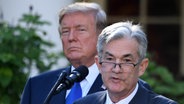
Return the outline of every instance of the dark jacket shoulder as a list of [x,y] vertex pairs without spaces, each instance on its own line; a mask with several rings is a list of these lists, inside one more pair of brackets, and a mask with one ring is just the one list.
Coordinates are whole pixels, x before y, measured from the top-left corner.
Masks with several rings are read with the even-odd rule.
[[[139,85],[138,90],[133,98],[129,103],[130,104],[177,104],[177,102],[173,101],[174,100],[168,98],[161,95],[159,95],[153,92],[153,91],[146,88],[141,84],[139,82]],[[87,96],[76,101],[74,104],[104,104],[106,100],[106,91],[102,91],[95,93]]]
[[94,93],[86,96],[80,99],[76,100],[73,104],[105,104],[106,92],[107,91],[100,91],[95,93]]
[[139,87],[137,92],[136,94],[130,102],[129,104],[136,104],[134,103],[139,104],[177,104],[175,101],[164,96],[158,94],[154,92],[152,91],[154,90],[150,90],[146,88],[141,84],[139,82]]

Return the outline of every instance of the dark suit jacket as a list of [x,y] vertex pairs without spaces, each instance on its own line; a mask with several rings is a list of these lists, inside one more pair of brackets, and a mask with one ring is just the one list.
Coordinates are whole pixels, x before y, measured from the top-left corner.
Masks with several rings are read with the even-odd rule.
[[[176,102],[161,95],[159,95],[150,90],[149,90],[143,86],[143,85],[139,83],[139,87],[137,92],[136,94],[130,102],[129,104],[177,104]],[[76,104],[105,104],[106,98],[106,91],[102,91],[95,93],[88,96],[81,98],[83,99],[79,99],[73,103]]]
[[[21,104],[43,104],[43,103],[45,100],[52,87],[53,87],[62,71],[65,70],[66,70],[69,75],[70,71],[70,68],[72,67],[67,67],[62,69],[50,71],[46,72],[34,77],[30,78],[27,82],[22,95],[21,100]],[[65,104],[65,100],[66,90],[64,90],[60,92],[60,93],[53,96],[52,97],[50,101],[50,104]],[[101,75],[99,74],[97,78],[90,89],[91,90],[87,93],[90,94],[99,91],[101,91],[105,89],[101,88],[103,83],[101,79]]]
[[[29,79],[27,82],[23,92],[21,100],[21,104],[43,104],[43,103],[45,100],[52,87],[53,87],[58,78],[60,74],[63,70],[66,70],[69,75],[70,71],[70,67],[66,67],[68,68],[58,69],[60,70],[49,71],[41,74],[35,77]],[[50,101],[50,104],[65,104],[65,100],[66,90],[64,90],[60,92],[60,93],[53,96],[52,97]],[[88,93],[89,94],[99,91],[105,90],[102,87],[103,82],[102,81],[100,73],[90,89]],[[141,83],[149,89],[150,89],[149,85],[145,82],[141,80],[138,81]]]

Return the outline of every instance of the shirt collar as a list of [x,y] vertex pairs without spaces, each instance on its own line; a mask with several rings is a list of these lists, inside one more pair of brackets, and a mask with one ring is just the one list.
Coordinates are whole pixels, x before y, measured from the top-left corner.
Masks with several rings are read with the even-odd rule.
[[[99,74],[99,71],[97,65],[95,63],[89,67],[88,68],[89,72],[85,79],[86,81],[87,79],[87,81],[91,86]],[[72,66],[71,70],[73,71],[75,68]]]
[[[123,99],[116,103],[115,104],[128,104],[133,98],[135,95],[137,91],[139,86],[138,83],[137,83],[135,88],[131,94],[127,97]],[[111,100],[109,96],[108,92],[107,90],[107,94],[106,103],[104,104],[114,104],[112,101]]]

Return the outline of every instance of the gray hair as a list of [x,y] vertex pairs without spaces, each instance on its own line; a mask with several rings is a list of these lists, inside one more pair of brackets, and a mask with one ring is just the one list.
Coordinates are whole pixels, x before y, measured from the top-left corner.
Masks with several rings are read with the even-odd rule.
[[141,59],[145,58],[147,51],[147,45],[148,43],[146,35],[141,28],[142,27],[138,24],[139,25],[133,25],[132,22],[128,21],[126,22],[121,22],[115,23],[107,27],[103,30],[99,36],[97,44],[97,49],[99,57],[102,57],[103,49],[105,44],[107,44],[112,41],[115,40],[122,38],[132,38],[136,40],[139,44],[138,49],[138,54],[140,58],[139,60],[143,60]]
[[71,4],[62,9],[59,15],[59,24],[60,24],[65,14],[69,14],[78,12],[85,13],[91,13],[93,14],[96,21],[96,25],[97,31],[98,29],[101,33],[102,29],[104,29],[106,25],[106,12],[105,14],[104,10],[101,9],[100,5],[96,3],[82,2],[77,2],[72,4]]

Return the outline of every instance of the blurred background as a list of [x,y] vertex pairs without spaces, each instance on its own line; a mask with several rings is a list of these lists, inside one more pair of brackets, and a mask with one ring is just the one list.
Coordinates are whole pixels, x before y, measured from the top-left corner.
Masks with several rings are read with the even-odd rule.
[[184,78],[184,0],[53,0],[0,0],[0,71],[0,104],[18,104],[20,99],[21,93],[25,84],[27,79],[44,71],[58,69],[67,65],[69,65],[62,52],[62,48],[58,30],[58,16],[60,9],[67,5],[77,1],[96,2],[100,4],[107,14],[108,24],[109,25],[115,22],[123,21],[127,20],[134,21],[134,23],[139,23],[143,26],[148,38],[149,45],[148,46],[148,56],[151,60],[147,72],[142,78],[150,84],[155,91],[177,101],[181,104],[184,102],[184,84],[182,81]]

